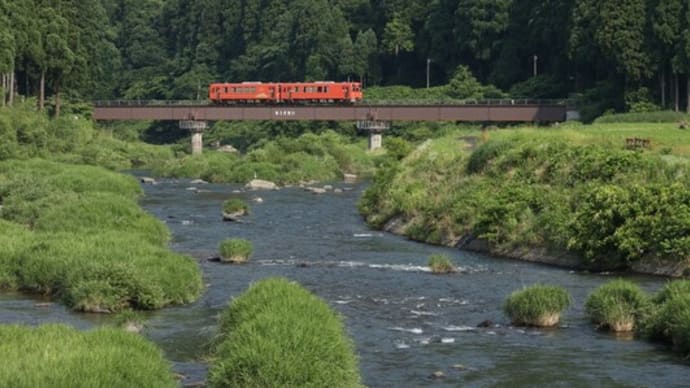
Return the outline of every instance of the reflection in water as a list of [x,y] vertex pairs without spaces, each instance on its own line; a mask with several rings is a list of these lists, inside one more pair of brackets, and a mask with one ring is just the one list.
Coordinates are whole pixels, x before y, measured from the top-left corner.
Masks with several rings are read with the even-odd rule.
[[[188,383],[205,379],[207,368],[203,361],[214,336],[218,314],[253,282],[269,276],[283,276],[297,281],[324,299],[343,316],[358,351],[365,384],[372,387],[459,386],[687,386],[690,367],[668,351],[645,342],[624,340],[594,330],[584,316],[583,305],[587,294],[610,277],[581,273],[515,261],[498,259],[448,248],[428,246],[366,228],[354,206],[362,189],[316,196],[294,188],[261,193],[263,203],[253,203],[247,223],[223,223],[220,212],[222,201],[235,196],[250,201],[257,193],[233,193],[239,186],[207,185],[201,193],[189,189],[185,181],[164,181],[148,187],[141,205],[167,223],[174,235],[173,248],[197,259],[204,272],[207,289],[202,298],[192,305],[174,307],[147,314],[147,325],[143,334],[161,346]],[[563,285],[574,297],[574,305],[564,315],[562,328],[554,330],[513,328],[501,310],[502,302],[513,290],[538,282]],[[36,307],[41,301],[19,294],[0,294],[0,321],[29,323],[65,322],[83,329],[108,322],[110,317],[73,314],[58,304]],[[210,262],[220,241],[232,237],[250,239],[255,247],[251,263],[239,266]],[[457,275],[431,275],[425,262],[434,252],[448,255],[461,270]],[[637,281],[649,291],[658,289],[665,279],[637,277]],[[434,371],[444,371],[445,379],[429,378]]]

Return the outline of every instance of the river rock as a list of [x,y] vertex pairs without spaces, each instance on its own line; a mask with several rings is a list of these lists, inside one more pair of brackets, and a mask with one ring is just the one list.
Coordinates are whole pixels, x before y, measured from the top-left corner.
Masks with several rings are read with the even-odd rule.
[[490,320],[485,320],[481,322],[477,325],[477,327],[484,328],[492,327],[493,326],[493,322]]
[[264,180],[256,179],[254,179],[247,183],[245,187],[252,190],[276,190],[278,189],[277,185],[273,182]]
[[438,379],[442,379],[446,377],[444,372],[442,371],[435,371],[429,376],[430,378],[435,380]]
[[230,153],[239,153],[239,151],[234,147],[230,145],[223,145],[218,148],[217,151],[221,152]]
[[191,181],[190,184],[195,185],[203,185],[208,184],[208,182],[201,179],[195,179]]
[[238,211],[230,213],[223,212],[222,214],[223,218],[224,221],[237,222],[242,222],[241,217],[247,215],[247,212],[243,210],[239,211]]
[[357,175],[353,174],[349,174],[347,173],[343,175],[343,178],[345,183],[354,183],[356,182],[358,178]]
[[325,185],[324,184],[323,189],[327,191],[331,191],[333,190],[333,186],[331,185]]
[[253,200],[252,201],[259,204],[263,203],[265,201],[260,197],[255,197],[251,199]]
[[311,187],[307,187],[306,190],[314,194],[322,194],[326,193],[326,190],[322,188]]
[[332,191],[335,193],[342,193],[343,191],[343,190],[339,188],[336,188]]
[[123,325],[123,328],[126,332],[138,334],[142,331],[144,327],[143,324],[137,322],[129,321]]
[[155,184],[157,183],[155,179],[150,177],[141,177],[140,179],[141,183],[148,184]]

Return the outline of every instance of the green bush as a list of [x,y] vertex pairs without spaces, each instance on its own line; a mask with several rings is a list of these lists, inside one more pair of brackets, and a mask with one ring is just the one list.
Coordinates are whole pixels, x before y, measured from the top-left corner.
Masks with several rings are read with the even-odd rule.
[[672,345],[675,350],[684,354],[690,354],[690,293],[683,293],[672,296],[657,306],[646,322],[643,332],[650,339],[664,342]]
[[639,323],[647,311],[649,306],[649,299],[645,293],[635,284],[629,281],[619,279],[607,283],[601,286],[590,295],[587,300],[585,305],[586,311],[592,321],[600,327],[616,332],[632,331]]
[[443,274],[457,272],[457,268],[455,267],[447,256],[439,254],[433,254],[429,256],[428,265],[431,269],[433,273],[438,274]]
[[559,286],[539,285],[534,285],[521,290],[513,292],[506,300],[504,306],[504,311],[510,318],[513,324],[518,325],[522,325],[544,327],[554,326],[558,324],[560,315],[570,304],[570,297],[566,290]]
[[219,248],[221,260],[224,261],[238,263],[243,263],[247,261],[251,255],[254,247],[250,241],[242,239],[226,239],[219,244]]
[[84,387],[143,387],[177,387],[178,385],[173,376],[170,362],[165,359],[161,351],[152,343],[140,336],[131,334],[115,328],[105,328],[84,332],[62,325],[46,325],[38,327],[27,327],[12,325],[1,325],[0,330],[0,351],[3,355],[3,366],[0,370],[0,386],[20,388]]
[[283,279],[267,279],[254,284],[222,313],[218,340],[209,374],[209,386],[214,387],[226,387],[230,386],[247,387],[362,387],[353,343],[347,336],[341,319],[325,302],[297,284]]

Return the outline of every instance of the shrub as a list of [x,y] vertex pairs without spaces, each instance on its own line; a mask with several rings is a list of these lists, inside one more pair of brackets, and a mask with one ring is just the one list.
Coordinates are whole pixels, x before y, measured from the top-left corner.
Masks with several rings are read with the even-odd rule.
[[522,290],[513,292],[506,300],[504,306],[505,313],[510,317],[513,324],[518,325],[534,326],[545,327],[554,326],[559,323],[560,313],[570,305],[570,297],[566,290],[558,286],[540,285],[534,285]]
[[266,279],[253,285],[223,312],[220,321],[220,330],[209,374],[209,386],[214,387],[341,387],[345,388],[362,387],[353,343],[347,336],[341,319],[325,302],[297,284],[284,279]]
[[220,243],[219,247],[220,255],[222,261],[237,263],[243,263],[247,261],[251,255],[253,250],[252,242],[242,239],[226,239]]
[[585,305],[587,313],[595,324],[602,328],[607,328],[612,331],[619,332],[632,331],[644,315],[649,305],[649,300],[646,294],[635,284],[629,281],[620,279],[603,284],[589,296]]
[[3,366],[0,370],[0,386],[20,388],[79,387],[177,387],[178,385],[173,376],[170,362],[165,360],[161,351],[154,344],[142,337],[112,328],[105,328],[84,332],[62,325],[46,325],[38,327],[26,327],[14,325],[1,325],[0,330],[0,352],[4,357]]
[[232,198],[223,202],[223,213],[228,214],[236,214],[245,215],[249,213],[249,208],[248,204],[244,201],[240,199],[236,198]]
[[643,331],[648,338],[671,344],[675,350],[685,354],[690,354],[690,294],[685,293],[673,296],[661,304],[657,306],[647,321]]
[[438,274],[444,274],[457,272],[457,268],[455,267],[447,256],[439,254],[433,254],[429,256],[428,265],[431,269],[433,273]]

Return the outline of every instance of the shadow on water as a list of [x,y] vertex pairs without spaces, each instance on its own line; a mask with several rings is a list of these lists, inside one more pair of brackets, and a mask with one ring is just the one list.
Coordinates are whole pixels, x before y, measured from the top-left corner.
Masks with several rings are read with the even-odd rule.
[[[690,369],[682,360],[655,345],[595,332],[584,316],[583,306],[586,296],[609,277],[496,258],[440,247],[428,246],[367,228],[355,209],[362,187],[357,185],[347,192],[315,195],[296,188],[267,192],[234,192],[242,188],[231,185],[205,185],[192,188],[188,181],[164,180],[155,185],[146,185],[142,206],[168,224],[173,233],[172,249],[194,256],[203,270],[208,289],[196,303],[148,313],[144,335],[157,343],[174,362],[176,371],[186,376],[183,384],[206,379],[207,367],[204,361],[216,330],[217,317],[227,304],[255,281],[276,275],[294,279],[321,297],[342,314],[359,353],[365,384],[372,387],[469,386],[687,386]],[[501,311],[502,302],[512,291],[537,282],[559,284],[570,292],[575,302],[563,317],[563,327],[557,330],[513,329]],[[58,304],[36,307],[41,301],[19,294],[0,294],[0,321],[26,323],[65,322],[83,329],[108,322],[110,317],[73,314]],[[225,265],[205,260],[215,255],[218,242],[229,237],[247,238],[255,245],[251,263],[239,266]],[[232,197],[245,198],[252,206],[246,223],[223,223],[220,212],[222,201]],[[446,253],[462,270],[458,274],[439,276],[430,274],[425,264],[432,253]],[[660,278],[634,277],[646,290],[657,290],[665,280]],[[431,379],[432,372],[441,370],[446,376],[442,379]],[[484,327],[476,327],[482,321],[491,321]],[[252,201],[261,196],[263,203]],[[335,187],[349,188],[336,182]]]

